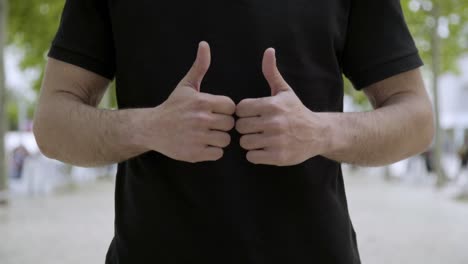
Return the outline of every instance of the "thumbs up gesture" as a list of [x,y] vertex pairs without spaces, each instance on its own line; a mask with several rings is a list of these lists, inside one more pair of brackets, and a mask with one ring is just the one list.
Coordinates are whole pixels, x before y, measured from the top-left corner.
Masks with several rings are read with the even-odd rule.
[[265,77],[271,89],[271,97],[252,99],[244,99],[237,105],[236,114],[239,118],[236,124],[236,130],[243,135],[240,141],[241,146],[248,151],[247,160],[255,164],[260,164],[282,166],[287,166],[299,164],[315,156],[322,154],[326,146],[325,140],[327,132],[327,128],[319,114],[313,112],[304,106],[293,90],[284,79],[277,68],[275,50],[271,48],[265,51],[262,68]]
[[[235,123],[234,116],[236,105],[229,97],[213,95],[201,92],[201,83],[210,66],[211,58],[209,45],[205,42],[200,42],[196,60],[191,68],[166,101],[157,107],[154,116],[147,117],[146,136],[150,148],[174,159],[193,163],[198,162],[219,160],[223,155],[223,149],[229,145],[231,139],[227,132],[234,128]],[[157,140],[152,140],[155,134],[159,136]]]

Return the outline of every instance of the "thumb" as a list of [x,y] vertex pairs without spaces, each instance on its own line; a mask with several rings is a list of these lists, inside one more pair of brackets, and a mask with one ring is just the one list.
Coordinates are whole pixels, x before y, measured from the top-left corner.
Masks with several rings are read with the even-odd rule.
[[276,61],[275,49],[270,48],[265,51],[263,59],[262,70],[265,77],[270,86],[272,96],[274,96],[281,92],[285,91],[289,91],[291,88],[284,79],[278,69]]
[[210,66],[211,60],[211,54],[210,47],[208,43],[204,41],[199,43],[198,48],[197,56],[195,61],[191,68],[182,81],[182,84],[189,86],[199,92],[200,90],[201,83],[208,70]]

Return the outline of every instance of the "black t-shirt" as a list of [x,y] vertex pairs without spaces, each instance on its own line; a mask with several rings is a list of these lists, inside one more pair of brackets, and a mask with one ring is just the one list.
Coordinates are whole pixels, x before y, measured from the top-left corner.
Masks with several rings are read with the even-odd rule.
[[[341,112],[343,103],[343,73],[360,89],[391,76],[419,67],[422,63],[405,23],[399,0],[239,0],[235,1],[203,0],[196,1],[182,0],[162,1],[140,0],[67,0],[59,29],[48,56],[85,68],[111,79],[115,77],[119,108],[155,107],[165,101],[193,63],[199,41],[206,40],[212,47],[212,64],[201,88],[203,92],[229,96],[237,103],[242,99],[270,96],[270,89],[261,71],[262,53],[269,47],[277,48],[278,68],[308,109],[319,112]],[[349,217],[340,163],[319,156],[295,166],[281,167],[250,164],[245,157],[245,151],[238,145],[239,135],[234,129],[231,133],[233,140],[220,161],[191,164],[174,160],[154,151],[143,154],[118,165],[115,199],[115,235],[107,255],[107,263],[252,263],[286,263],[355,264],[360,262],[355,233]]]

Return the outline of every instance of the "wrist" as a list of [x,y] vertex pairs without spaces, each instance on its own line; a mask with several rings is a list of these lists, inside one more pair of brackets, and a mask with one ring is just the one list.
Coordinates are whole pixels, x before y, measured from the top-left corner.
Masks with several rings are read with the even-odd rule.
[[128,128],[126,133],[126,137],[128,140],[132,148],[138,151],[143,153],[152,150],[152,145],[154,145],[154,139],[158,137],[156,137],[157,133],[154,129],[150,124],[155,122],[152,120],[158,119],[157,114],[151,112],[158,112],[158,110],[154,108],[149,109],[148,108],[144,108],[140,109],[133,109],[127,113],[131,116],[127,119],[130,120]]
[[323,147],[320,155],[324,156],[328,158],[344,151],[347,147],[347,142],[345,138],[345,129],[342,123],[338,119],[338,115],[333,113],[316,113],[321,116],[320,121],[322,128],[322,137]]

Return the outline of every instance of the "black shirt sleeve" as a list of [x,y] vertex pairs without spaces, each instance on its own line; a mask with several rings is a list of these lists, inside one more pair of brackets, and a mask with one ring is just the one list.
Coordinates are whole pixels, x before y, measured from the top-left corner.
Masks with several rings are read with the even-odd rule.
[[67,0],[63,12],[59,28],[53,41],[48,56],[55,59],[70,63],[98,74],[109,79],[113,79],[115,72],[115,57],[113,37],[110,18],[108,10],[107,1],[101,0]]
[[345,47],[344,51],[342,64],[344,73],[354,85],[356,89],[361,89],[397,74],[417,68],[423,65],[422,61],[419,55],[413,39],[408,29],[399,0],[351,0],[351,8]]

